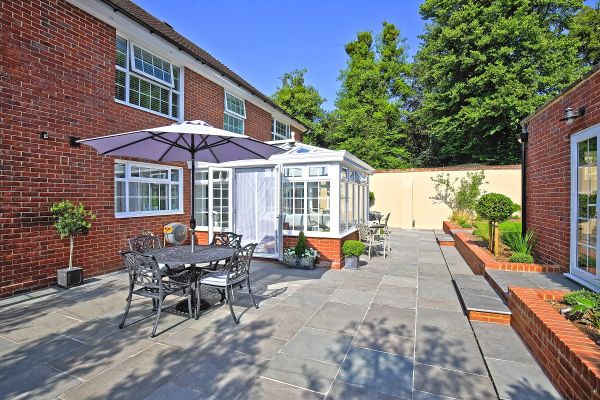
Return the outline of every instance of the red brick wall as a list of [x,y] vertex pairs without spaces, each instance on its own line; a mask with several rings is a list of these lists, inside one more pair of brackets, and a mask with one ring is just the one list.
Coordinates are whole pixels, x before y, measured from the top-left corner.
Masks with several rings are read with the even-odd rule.
[[249,135],[263,141],[267,141],[272,140],[272,130],[271,123],[272,119],[271,114],[266,111],[247,101],[245,102],[246,108],[246,117],[244,130],[246,135]]
[[[341,249],[345,240],[358,240],[358,232],[353,232],[341,239],[331,238],[325,238],[307,237],[307,244],[308,246],[316,249],[319,253],[319,257],[317,261],[317,267],[327,267],[335,269],[340,269],[343,265],[343,255]],[[297,236],[283,236],[283,244],[284,250],[295,246],[297,241]]]
[[[173,216],[115,219],[114,214],[113,157],[98,156],[91,147],[73,148],[69,146],[69,135],[83,138],[169,124],[172,120],[116,103],[114,99],[115,29],[80,10],[63,0],[1,2],[0,15],[0,296],[51,284],[56,281],[56,269],[64,267],[68,261],[68,240],[60,240],[53,228],[49,208],[52,203],[64,199],[82,202],[98,216],[88,236],[76,238],[74,264],[84,267],[86,276],[104,273],[118,269],[122,264],[118,251],[126,247],[126,239],[148,229],[159,234],[163,225],[170,222],[187,222],[189,211],[189,177],[184,175],[184,214]],[[186,69],[185,74],[185,118],[202,119],[222,128],[223,120],[223,89]],[[50,140],[39,139],[42,131],[49,132]],[[247,132],[253,135],[263,134],[257,127]]]
[[[570,135],[600,122],[600,70],[591,76],[533,117],[529,122],[529,138],[526,163],[527,167],[527,215],[528,227],[534,230],[539,239],[536,249],[537,255],[542,257],[543,261],[560,265],[564,271],[568,270],[569,262],[570,200]],[[575,120],[574,124],[570,126],[563,121],[558,120],[564,116],[564,108],[571,107],[576,109],[581,106],[587,106],[587,114]]]
[[185,67],[184,78],[184,120],[202,120],[218,128],[223,128],[224,104],[224,89],[215,83]]
[[509,306],[512,312],[511,324],[520,335],[561,395],[568,399],[600,399],[600,394],[597,390],[600,384],[600,352],[597,344],[592,341],[543,300],[559,300],[565,292],[510,287]]

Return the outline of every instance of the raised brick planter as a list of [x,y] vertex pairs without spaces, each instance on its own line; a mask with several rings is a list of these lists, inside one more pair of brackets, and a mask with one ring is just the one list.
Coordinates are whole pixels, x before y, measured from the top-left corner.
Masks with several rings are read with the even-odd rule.
[[455,246],[472,270],[477,274],[483,275],[486,268],[511,271],[530,272],[552,272],[556,273],[565,272],[558,266],[554,265],[501,262],[495,260],[490,253],[475,243],[477,239],[472,233],[462,230],[462,228],[456,229],[451,226],[455,225],[447,221],[444,221],[444,230],[449,229],[455,240]]
[[572,399],[600,399],[600,347],[591,340],[552,308],[545,300],[559,300],[567,292],[515,287],[509,287],[509,306],[512,312],[512,319],[511,324],[531,350],[533,354],[552,382],[565,398]]

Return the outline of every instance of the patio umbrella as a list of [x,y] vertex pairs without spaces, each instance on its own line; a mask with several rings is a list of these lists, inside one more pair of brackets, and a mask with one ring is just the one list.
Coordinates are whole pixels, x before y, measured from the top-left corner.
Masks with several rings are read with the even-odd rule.
[[[250,137],[216,128],[203,121],[186,121],[166,126],[142,130],[79,140],[76,142],[92,146],[102,155],[126,156],[159,161],[191,161],[191,206],[190,227],[193,231],[196,226],[195,215],[195,187],[194,183],[195,169],[195,161],[201,161],[211,163],[221,163],[230,161],[252,159],[267,159],[272,155],[282,153],[283,150]],[[192,235],[192,252],[194,248],[194,235]]]

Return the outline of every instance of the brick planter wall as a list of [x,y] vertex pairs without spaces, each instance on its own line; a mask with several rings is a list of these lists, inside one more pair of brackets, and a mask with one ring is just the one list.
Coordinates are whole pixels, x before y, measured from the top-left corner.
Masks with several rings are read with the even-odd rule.
[[567,292],[510,287],[509,305],[512,312],[512,325],[527,345],[550,379],[564,397],[569,399],[594,400],[600,399],[600,353],[599,346],[592,341],[558,313],[548,304],[543,300],[559,300]]
[[[479,275],[483,275],[486,268],[511,271],[530,272],[566,272],[559,266],[554,265],[502,262],[496,261],[490,253],[475,243],[478,238],[468,232],[463,232],[453,229],[449,230],[455,240],[455,246],[459,252],[473,271],[475,273]],[[451,225],[444,221],[444,231]]]
[[[322,267],[335,269],[339,269],[343,267],[344,258],[341,250],[344,242],[347,240],[358,240],[358,232],[355,231],[340,239],[338,238],[326,238],[306,237],[308,246],[316,249],[319,253],[319,257],[317,263],[317,267]],[[283,241],[284,250],[295,246],[297,240],[297,236],[284,236]]]

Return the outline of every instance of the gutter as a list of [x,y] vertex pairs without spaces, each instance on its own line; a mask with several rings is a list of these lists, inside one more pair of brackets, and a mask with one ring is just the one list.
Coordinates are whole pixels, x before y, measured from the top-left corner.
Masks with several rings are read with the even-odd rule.
[[527,122],[522,122],[521,125],[522,128],[520,137],[521,149],[521,209],[522,231],[521,230],[522,237],[525,237],[527,230],[527,192],[526,177],[527,179],[526,154],[529,131],[528,133],[528,126]]

